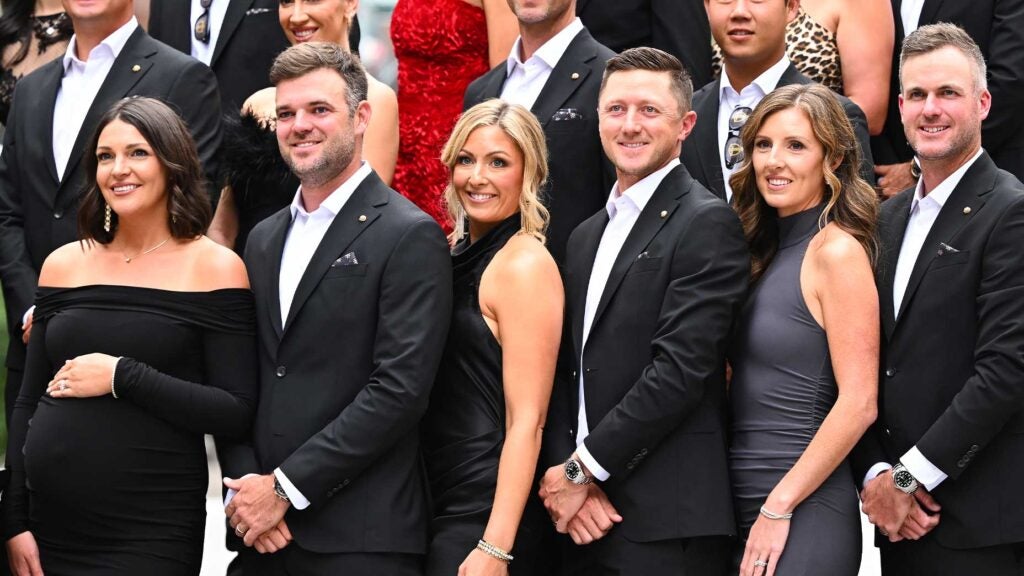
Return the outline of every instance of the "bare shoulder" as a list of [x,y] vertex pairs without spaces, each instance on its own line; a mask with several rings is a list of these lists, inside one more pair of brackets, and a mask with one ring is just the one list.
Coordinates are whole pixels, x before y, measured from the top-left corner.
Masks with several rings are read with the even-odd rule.
[[371,76],[367,75],[368,85],[368,89],[367,98],[372,108],[376,109],[382,106],[397,108],[397,96],[394,90],[389,86],[383,83]]
[[194,291],[208,291],[231,288],[250,288],[246,269],[242,260],[236,253],[203,235],[187,247],[192,253],[193,268],[194,272],[192,279]]
[[870,268],[867,251],[855,237],[834,223],[829,223],[812,241],[810,248],[813,252],[815,264],[827,273],[831,272],[836,273],[850,270],[853,267],[865,266]]
[[251,95],[244,103],[241,110],[242,114],[248,114],[258,118],[272,118],[276,117],[276,88],[272,86],[260,90]]
[[46,258],[40,272],[39,281],[40,286],[58,286],[63,287],[80,285],[79,273],[88,267],[82,265],[87,263],[96,245],[92,243],[75,241],[64,245],[56,249]]
[[516,234],[497,252],[492,263],[499,280],[502,284],[507,283],[533,282],[553,275],[557,277],[558,273],[557,265],[547,249],[538,239],[528,234]]

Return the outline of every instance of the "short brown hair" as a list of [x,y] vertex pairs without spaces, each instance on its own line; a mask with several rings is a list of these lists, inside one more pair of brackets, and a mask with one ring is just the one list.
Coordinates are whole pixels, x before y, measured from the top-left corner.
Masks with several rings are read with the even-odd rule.
[[78,215],[79,239],[107,244],[112,241],[118,227],[118,215],[112,212],[110,231],[104,230],[104,213],[107,205],[96,179],[98,164],[96,151],[101,133],[113,121],[121,121],[135,128],[152,148],[157,159],[166,171],[166,190],[169,228],[173,237],[179,239],[190,239],[202,235],[206,230],[212,217],[212,211],[205,181],[194,141],[181,117],[166,104],[154,98],[142,97],[129,97],[116,102],[101,118],[87,146],[85,154],[86,173],[91,180],[81,200]]
[[970,61],[974,79],[974,87],[977,92],[987,89],[987,68],[984,57],[979,47],[969,35],[959,26],[949,23],[939,23],[922,26],[906,37],[902,45],[899,62],[900,82],[902,92],[902,74],[905,63],[910,58],[927,54],[948,47],[953,47],[962,53]]
[[274,61],[269,73],[269,81],[276,86],[283,81],[295,79],[322,69],[333,70],[341,76],[347,86],[346,97],[350,117],[352,117],[361,102],[367,100],[368,84],[366,73],[358,58],[335,44],[323,42],[307,42],[290,47],[280,54]]
[[669,73],[670,79],[670,89],[680,108],[680,113],[685,114],[691,110],[693,90],[691,76],[679,60],[674,56],[659,49],[646,47],[640,47],[626,50],[607,61],[600,88],[602,93],[611,74],[618,72],[641,70]]

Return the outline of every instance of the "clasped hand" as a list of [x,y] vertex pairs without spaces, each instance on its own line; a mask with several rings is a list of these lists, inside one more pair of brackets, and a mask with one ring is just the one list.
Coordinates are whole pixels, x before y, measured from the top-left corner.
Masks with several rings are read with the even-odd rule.
[[888,538],[891,543],[905,539],[917,540],[936,527],[940,520],[939,512],[942,508],[922,486],[911,496],[904,493],[895,487],[890,473],[886,470],[868,482],[861,494],[863,512],[867,515],[868,521],[877,526],[881,534]]
[[98,353],[91,353],[67,360],[54,376],[47,386],[46,393],[55,398],[86,398],[106,395],[111,393],[111,383],[115,368],[119,359],[110,355]]
[[605,536],[614,525],[623,520],[601,488],[595,484],[579,485],[570,482],[565,476],[563,466],[557,465],[548,469],[542,478],[539,494],[559,533],[568,533],[576,545],[588,544]]
[[274,493],[274,475],[248,475],[240,479],[225,478],[224,483],[226,487],[237,492],[225,508],[225,513],[235,534],[242,539],[246,546],[253,547],[260,553],[273,553],[287,546],[292,541],[292,536],[284,520],[284,516],[290,505]]

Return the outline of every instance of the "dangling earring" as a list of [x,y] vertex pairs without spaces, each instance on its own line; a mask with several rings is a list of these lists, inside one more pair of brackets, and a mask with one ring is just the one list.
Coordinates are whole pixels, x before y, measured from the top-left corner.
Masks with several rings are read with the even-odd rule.
[[111,216],[112,212],[111,208],[109,204],[105,204],[104,217],[104,223],[103,227],[105,232],[109,233],[111,230]]

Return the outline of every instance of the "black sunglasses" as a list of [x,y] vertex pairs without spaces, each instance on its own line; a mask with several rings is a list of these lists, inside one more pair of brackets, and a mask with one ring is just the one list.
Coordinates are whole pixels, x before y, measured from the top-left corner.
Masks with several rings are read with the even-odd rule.
[[204,10],[197,20],[194,29],[194,36],[197,41],[204,43],[209,43],[211,35],[209,26],[210,16],[209,8],[213,0],[200,0],[200,5]]
[[738,106],[731,113],[728,120],[728,124],[729,134],[724,147],[724,159],[726,168],[731,170],[733,167],[742,162],[744,158],[744,154],[739,132],[744,126],[752,111],[750,107],[742,106]]

